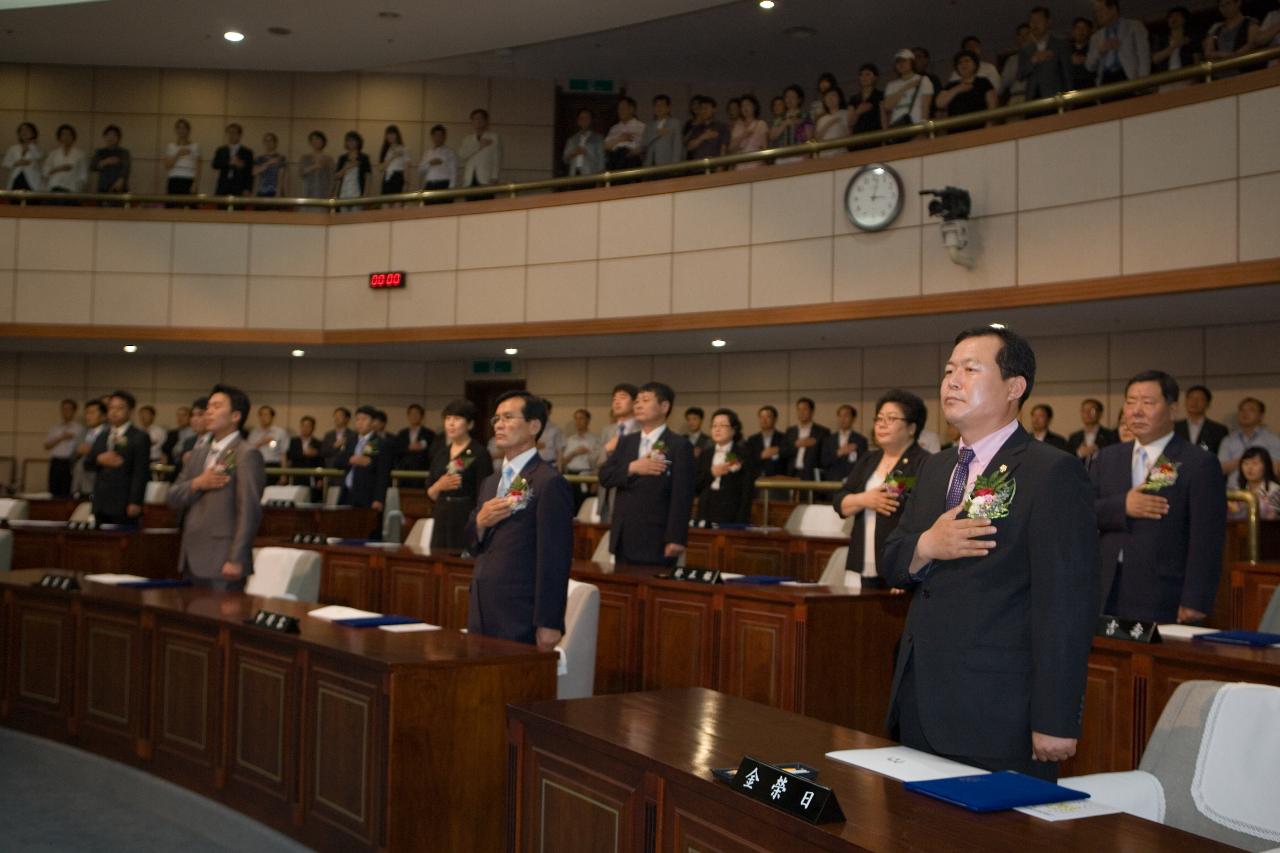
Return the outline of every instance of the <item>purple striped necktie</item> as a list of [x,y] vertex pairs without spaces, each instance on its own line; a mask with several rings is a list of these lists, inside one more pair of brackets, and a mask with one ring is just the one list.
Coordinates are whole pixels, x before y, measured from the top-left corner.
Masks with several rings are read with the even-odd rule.
[[975,455],[973,449],[968,447],[961,447],[958,451],[958,461],[951,480],[946,499],[946,508],[949,510],[959,505],[962,501],[967,484],[970,464]]

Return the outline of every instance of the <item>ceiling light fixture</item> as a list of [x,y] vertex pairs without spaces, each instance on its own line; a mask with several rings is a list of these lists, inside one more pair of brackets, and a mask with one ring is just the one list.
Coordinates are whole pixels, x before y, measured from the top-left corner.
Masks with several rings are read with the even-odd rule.
[[759,7],[764,10],[770,10],[774,8],[775,4],[774,0],[760,0]]
[[291,352],[292,357],[299,358],[305,356],[305,350],[301,349],[293,349]]
[[236,43],[243,41],[245,37],[243,33],[232,30],[233,31],[228,31],[223,34],[224,39],[229,42]]
[[509,347],[504,349],[504,353],[509,356],[513,356],[517,355],[519,351],[518,348],[513,347]]
[[123,345],[123,351],[130,354],[138,352],[139,347],[136,345],[129,344],[131,345]]
[[718,338],[711,341],[711,346],[715,348],[722,348],[726,346],[727,342],[723,339]]

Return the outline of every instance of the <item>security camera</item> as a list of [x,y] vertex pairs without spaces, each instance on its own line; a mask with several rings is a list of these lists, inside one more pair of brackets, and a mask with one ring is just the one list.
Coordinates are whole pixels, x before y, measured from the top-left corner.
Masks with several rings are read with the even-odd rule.
[[967,222],[971,209],[971,197],[969,192],[961,188],[947,186],[941,189],[928,189],[920,191],[920,195],[934,196],[929,203],[928,210],[931,217],[942,217],[941,228],[944,246],[947,250],[952,261],[969,269],[974,268],[975,260],[966,250],[968,245]]

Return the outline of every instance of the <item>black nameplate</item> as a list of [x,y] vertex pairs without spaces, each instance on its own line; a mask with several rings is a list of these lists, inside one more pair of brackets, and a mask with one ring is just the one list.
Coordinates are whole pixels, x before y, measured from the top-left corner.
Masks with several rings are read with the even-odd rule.
[[259,610],[252,618],[245,620],[245,624],[251,625],[282,633],[296,634],[300,632],[299,621],[296,617],[264,610]]
[[64,591],[75,591],[80,589],[78,582],[74,576],[47,574],[46,573],[36,585],[46,588],[56,589]]
[[76,521],[72,522],[69,522],[67,526],[69,530],[83,531],[95,529],[93,523],[86,521]]
[[266,502],[266,507],[277,508],[291,508],[297,505],[295,501],[287,499],[271,499]]
[[843,821],[845,817],[832,790],[803,777],[786,772],[777,767],[749,757],[744,757],[733,779],[727,782],[732,788],[770,806],[814,824]]
[[1162,642],[1157,623],[1153,621],[1145,622],[1121,619],[1104,614],[1098,618],[1095,630],[1095,636],[1105,637],[1147,644],[1153,644]]
[[296,544],[327,544],[327,536],[317,533],[295,533],[292,538],[292,542]]
[[684,567],[676,567],[669,577],[678,580],[710,584],[724,583],[720,571],[713,569],[703,569]]

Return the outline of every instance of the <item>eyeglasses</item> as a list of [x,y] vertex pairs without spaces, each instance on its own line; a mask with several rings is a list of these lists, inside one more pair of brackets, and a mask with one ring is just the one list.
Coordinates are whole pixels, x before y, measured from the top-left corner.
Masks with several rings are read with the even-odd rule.
[[524,416],[511,415],[513,414],[494,415],[489,420],[491,427],[495,427],[501,422],[508,423],[525,420]]
[[874,419],[874,423],[889,426],[898,421],[906,421],[907,418],[890,415],[885,415],[877,415]]

